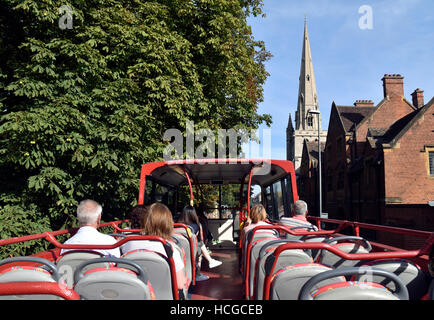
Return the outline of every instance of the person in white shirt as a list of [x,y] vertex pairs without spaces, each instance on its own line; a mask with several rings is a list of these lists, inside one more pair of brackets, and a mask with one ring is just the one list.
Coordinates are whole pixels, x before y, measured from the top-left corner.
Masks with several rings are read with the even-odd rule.
[[[77,217],[80,227],[76,234],[66,241],[64,244],[68,244],[107,245],[115,244],[117,240],[111,236],[101,233],[97,229],[101,221],[102,208],[100,204],[93,200],[82,200],[77,208]],[[92,249],[90,250],[99,252],[106,256],[120,257],[120,248],[115,248],[113,249]],[[62,249],[60,253],[62,256],[65,252],[78,249]]]

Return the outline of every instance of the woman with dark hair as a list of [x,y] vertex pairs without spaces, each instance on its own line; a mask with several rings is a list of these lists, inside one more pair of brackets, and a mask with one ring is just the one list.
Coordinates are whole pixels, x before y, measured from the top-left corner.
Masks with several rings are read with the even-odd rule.
[[203,240],[206,246],[208,242],[213,240],[213,236],[210,231],[209,228],[208,223],[208,219],[205,214],[204,211],[205,211],[203,203],[200,203],[196,211],[199,221],[202,227],[203,235]]
[[130,221],[131,229],[142,229],[142,224],[143,220],[147,214],[148,211],[147,210],[146,206],[142,205],[136,205],[132,210],[130,214]]
[[[144,228],[143,227],[144,221],[146,221],[148,213],[149,213],[148,207],[143,205],[137,205],[131,210],[130,215],[130,228],[126,228],[129,229],[135,229],[135,230]],[[124,254],[130,251],[134,250],[137,244],[136,241],[130,241],[123,244],[120,248],[121,252]]]
[[[197,237],[198,241],[198,245],[200,249],[202,254],[199,256],[199,260],[198,265],[200,270],[201,261],[202,255],[208,261],[210,269],[216,267],[222,264],[222,262],[212,258],[209,253],[204,243],[203,231],[199,219],[193,206],[188,205],[183,208],[183,210],[178,219],[178,222],[188,225],[192,228]],[[209,277],[203,274],[198,273],[196,277],[196,281],[201,281],[210,279]]]

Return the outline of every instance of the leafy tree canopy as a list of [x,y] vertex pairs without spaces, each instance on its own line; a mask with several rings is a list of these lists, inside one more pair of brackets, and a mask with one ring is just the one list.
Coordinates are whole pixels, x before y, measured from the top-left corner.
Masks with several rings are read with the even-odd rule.
[[[0,232],[3,238],[70,227],[74,222],[76,204],[82,199],[91,198],[103,204],[103,220],[123,219],[137,200],[140,167],[145,162],[161,160],[167,143],[162,139],[165,129],[174,128],[184,131],[186,120],[194,121],[196,128],[224,128],[253,129],[262,123],[271,124],[271,116],[256,113],[263,96],[263,85],[268,75],[263,64],[270,56],[263,43],[253,38],[247,17],[261,15],[262,0],[69,0],[2,0],[0,5]],[[59,28],[59,19],[65,18],[65,12],[58,9],[66,5],[72,9],[72,28]],[[24,245],[15,247],[16,254],[27,254],[36,248]]]

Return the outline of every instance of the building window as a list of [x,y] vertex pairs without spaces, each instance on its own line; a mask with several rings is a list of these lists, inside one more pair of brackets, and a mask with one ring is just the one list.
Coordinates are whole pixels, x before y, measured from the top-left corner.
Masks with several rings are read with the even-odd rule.
[[307,125],[310,127],[314,126],[313,125],[313,117],[312,116],[308,116],[307,121]]
[[429,156],[429,169],[430,175],[434,176],[434,151],[432,152],[428,152]]

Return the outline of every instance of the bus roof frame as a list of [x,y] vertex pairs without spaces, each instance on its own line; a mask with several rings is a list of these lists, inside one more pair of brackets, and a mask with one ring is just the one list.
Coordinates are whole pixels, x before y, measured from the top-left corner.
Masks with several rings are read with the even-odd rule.
[[[221,177],[211,176],[209,171],[207,176],[204,171],[191,172],[194,167],[201,168],[206,165],[216,166],[218,173],[223,173],[226,166],[231,165],[232,172],[237,175],[238,182],[241,186],[240,190],[242,190],[244,183],[248,183],[247,213],[250,214],[250,186],[253,184],[266,185],[290,174],[292,187],[296,185],[296,181],[294,165],[291,161],[283,160],[261,159],[236,159],[228,158],[226,159],[191,159],[177,160],[154,162],[143,164],[141,170],[138,203],[140,205],[144,203],[145,188],[147,176],[151,176],[158,181],[158,178],[151,175],[158,172],[161,177],[169,172],[176,173],[170,177],[178,178],[178,183],[174,183],[173,186],[179,186],[188,184],[190,193],[190,205],[194,205],[194,197],[192,187],[192,181],[197,185],[211,182],[213,180],[226,180]],[[270,164],[270,169],[267,174],[257,175],[253,174],[253,169],[265,164]],[[297,188],[292,188],[294,203],[298,198]],[[235,183],[233,177],[230,183]],[[206,176],[206,178],[199,177],[199,175]],[[161,180],[167,185],[167,181]]]

